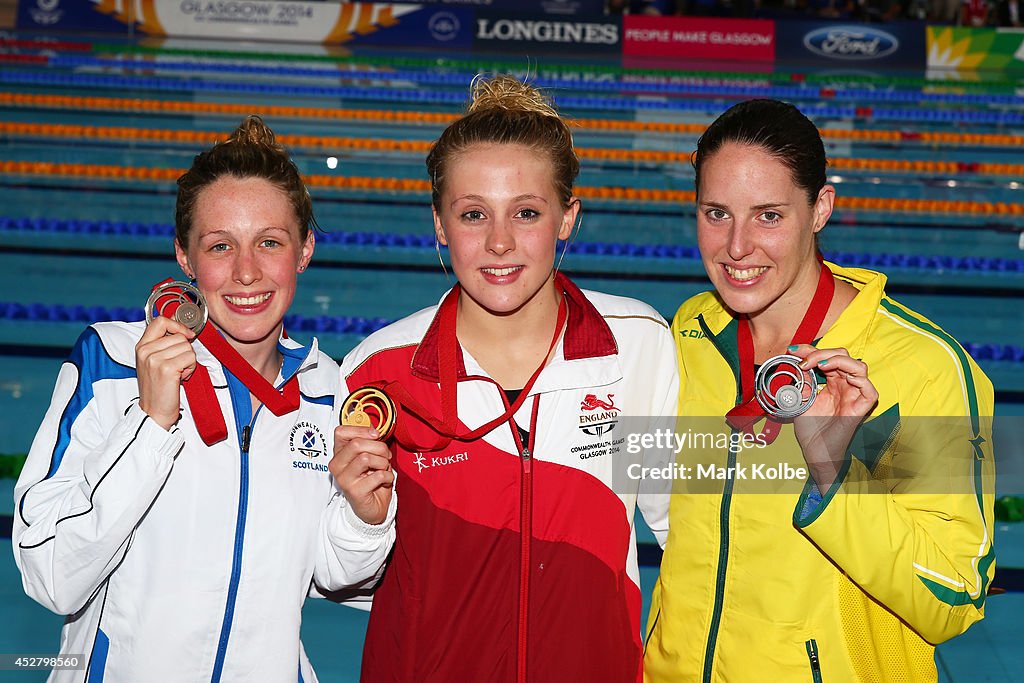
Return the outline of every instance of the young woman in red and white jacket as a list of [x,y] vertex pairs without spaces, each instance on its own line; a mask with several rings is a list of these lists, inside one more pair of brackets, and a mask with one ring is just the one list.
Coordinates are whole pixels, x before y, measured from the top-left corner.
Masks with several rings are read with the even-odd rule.
[[[654,416],[675,416],[678,388],[672,339],[663,317],[641,301],[581,290],[554,265],[559,240],[569,240],[581,208],[572,186],[579,169],[568,126],[539,92],[513,78],[476,79],[468,113],[445,129],[428,156],[436,240],[448,247],[458,284],[438,303],[371,335],[342,361],[342,380],[349,390],[368,384],[382,386],[400,405],[393,462],[400,494],[396,545],[373,601],[362,665],[362,681],[639,681],[641,667],[640,592],[633,521],[639,482],[626,474],[628,435],[648,428]],[[649,526],[664,539],[665,519],[640,495]]]

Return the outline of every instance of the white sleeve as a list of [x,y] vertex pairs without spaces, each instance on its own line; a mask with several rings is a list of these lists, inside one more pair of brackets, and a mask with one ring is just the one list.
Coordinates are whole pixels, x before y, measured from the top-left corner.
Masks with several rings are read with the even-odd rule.
[[57,614],[72,614],[81,609],[121,561],[136,527],[169,475],[175,456],[184,446],[184,438],[176,427],[167,432],[144,413],[135,401],[119,406],[112,405],[111,396],[97,384],[130,380],[104,378],[96,354],[105,354],[97,334],[91,330],[82,335],[70,360],[62,366],[49,408],[33,442],[15,489],[15,509],[12,539],[14,552],[27,594]]
[[[651,408],[648,434],[667,429],[675,431],[679,397],[679,376],[674,339],[668,325],[663,329],[659,329],[656,340],[644,365],[645,370],[644,385],[650,387]],[[641,482],[637,503],[645,520],[659,544],[663,549],[667,539],[669,522],[670,484],[667,480],[645,480]],[[671,449],[647,449],[643,455],[644,467],[664,467],[673,461]]]
[[397,480],[396,493],[392,497],[386,518],[380,525],[370,525],[359,519],[352,511],[343,495],[337,492],[323,514],[320,526],[320,539],[314,571],[314,580],[317,588],[328,591],[339,591],[345,589],[368,589],[373,587],[382,575],[387,559],[395,540],[394,520],[397,507]]
[[[397,478],[386,517],[382,524],[374,525],[365,523],[355,515],[341,491],[335,486],[335,493],[321,517],[316,561],[314,567],[314,582],[318,590],[335,591],[354,588],[368,589],[374,586],[381,576],[395,539],[396,533],[394,522],[397,508],[398,486]],[[337,424],[341,406],[348,394],[345,378],[347,362],[342,362],[338,399],[335,401],[334,424]],[[333,430],[331,430],[331,443],[333,452]]]

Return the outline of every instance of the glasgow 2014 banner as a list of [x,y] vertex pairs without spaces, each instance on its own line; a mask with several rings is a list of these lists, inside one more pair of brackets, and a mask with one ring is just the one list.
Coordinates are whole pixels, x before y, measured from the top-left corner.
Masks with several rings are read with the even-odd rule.
[[351,3],[263,0],[20,0],[17,27],[21,29],[51,29],[163,36],[284,41],[306,43],[369,45],[399,45],[409,47],[444,46],[449,49],[469,48],[472,44],[474,31],[474,9],[460,6],[378,3]]

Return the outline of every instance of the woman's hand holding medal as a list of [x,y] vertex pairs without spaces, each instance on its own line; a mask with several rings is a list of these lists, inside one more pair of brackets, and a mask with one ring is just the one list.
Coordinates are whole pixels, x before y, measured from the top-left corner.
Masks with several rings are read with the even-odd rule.
[[334,437],[334,455],[328,466],[339,487],[355,514],[367,524],[381,524],[386,518],[392,497],[395,475],[391,465],[391,452],[378,431],[372,427],[364,426],[342,425],[335,428]]
[[855,431],[878,402],[878,393],[868,377],[868,369],[865,363],[850,356],[846,349],[819,349],[807,344],[790,347],[789,352],[803,360],[802,368],[817,370],[826,380],[813,403],[804,414],[794,419],[795,433],[812,476],[822,493],[828,490],[839,473]]
[[193,330],[174,320],[161,316],[156,318],[149,324],[135,348],[137,372],[140,396],[139,407],[166,430],[174,425],[180,417],[180,384],[192,375],[197,365],[196,355],[191,343],[195,336]]

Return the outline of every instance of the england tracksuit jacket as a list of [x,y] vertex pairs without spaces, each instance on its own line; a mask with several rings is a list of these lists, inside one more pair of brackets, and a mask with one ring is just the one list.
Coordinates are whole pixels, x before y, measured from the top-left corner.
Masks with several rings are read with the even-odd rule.
[[297,373],[301,397],[298,411],[278,417],[262,406],[253,416],[248,390],[227,372],[198,341],[195,345],[198,361],[208,368],[229,432],[228,438],[208,448],[198,437],[190,407],[182,391],[182,419],[167,432],[139,409],[134,348],[144,329],[141,323],[98,323],[87,329],[60,370],[51,403],[16,486],[13,547],[26,592],[50,610],[67,616],[61,636],[60,653],[85,655],[86,669],[54,671],[50,681],[115,681],[133,683],[188,681],[315,681],[299,639],[302,602],[314,587],[333,590],[369,579],[380,569],[394,539],[390,521],[374,528],[361,523],[346,505],[327,469],[333,446],[333,402],[338,389],[337,364],[323,353],[283,338],[278,345],[285,358],[279,383]]
[[[638,484],[623,475],[628,435],[645,429],[651,416],[675,415],[678,389],[673,343],[665,322],[651,307],[631,299],[581,291],[563,275],[555,280],[568,302],[567,330],[516,416],[473,442],[455,441],[438,452],[413,452],[396,445],[393,449],[400,496],[395,550],[373,601],[363,660],[362,681],[444,682],[459,681],[637,681],[640,673],[640,592],[633,523]],[[421,404],[440,410],[438,360],[439,308],[458,305],[451,294],[437,307],[425,309],[372,335],[346,357],[341,370],[348,390],[379,379],[399,381]],[[458,420],[463,433],[498,417],[510,406],[504,393],[465,350],[459,349]],[[660,517],[646,516],[649,524],[664,540],[666,507],[640,497],[641,510],[661,510]],[[428,426],[402,414],[423,444],[436,438]],[[530,432],[523,443],[516,426]]]

